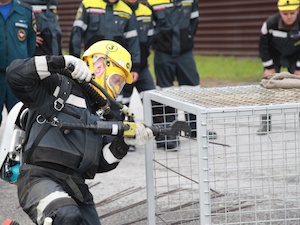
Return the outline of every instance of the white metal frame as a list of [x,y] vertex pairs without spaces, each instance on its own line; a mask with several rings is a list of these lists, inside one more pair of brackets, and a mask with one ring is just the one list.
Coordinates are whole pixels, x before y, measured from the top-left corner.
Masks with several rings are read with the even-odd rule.
[[[300,188],[299,183],[290,185],[288,182],[278,186],[273,180],[277,179],[272,173],[264,178],[270,180],[268,189],[272,190],[276,188],[286,190],[286,194],[280,195],[287,201],[291,200],[290,194],[296,193],[294,205],[289,208],[287,204],[281,209],[270,209],[269,218],[260,218],[261,211],[249,206],[243,208],[242,201],[244,197],[242,191],[247,189],[240,183],[239,172],[260,170],[261,166],[249,160],[247,165],[244,169],[242,162],[246,155],[255,159],[256,155],[250,151],[257,147],[256,140],[262,145],[267,145],[268,154],[276,163],[278,150],[276,145],[281,146],[281,141],[276,139],[277,137],[282,138],[285,145],[292,145],[292,147],[283,147],[283,151],[287,152],[286,159],[282,160],[282,164],[277,165],[269,164],[264,170],[272,170],[273,166],[289,170],[295,168],[295,176],[300,173],[300,156],[297,152],[300,146],[299,117],[300,107],[298,90],[269,90],[256,86],[233,87],[202,89],[154,91],[146,92],[144,96],[144,118],[146,124],[152,124],[151,100],[173,107],[179,110],[197,115],[197,133],[196,146],[198,153],[199,197],[199,225],[215,224],[211,217],[216,217],[220,214],[212,212],[216,204],[211,200],[212,184],[220,182],[213,175],[214,167],[219,161],[209,154],[215,147],[208,138],[207,133],[209,129],[214,128],[221,140],[234,136],[234,148],[237,152],[231,155],[236,158],[234,162],[238,167],[230,169],[231,163],[222,160],[229,168],[224,168],[226,174],[235,169],[237,176],[233,178],[238,188],[233,187],[238,194],[238,201],[237,210],[230,212],[230,206],[224,206],[225,211],[222,215],[226,224],[257,224],[274,222],[274,224],[292,224],[296,221],[300,222],[300,216],[298,212],[293,218],[289,218],[290,211],[300,211]],[[157,216],[162,213],[158,211],[156,203],[156,179],[154,173],[158,172],[154,166],[155,155],[157,150],[154,143],[148,143],[146,147],[146,164],[148,211],[148,225],[158,225]],[[274,126],[270,134],[258,137],[255,133],[260,121],[260,116],[264,114],[272,115]],[[207,106],[205,101],[202,105],[200,97],[211,98],[206,94],[215,94],[211,96],[212,101],[220,99],[216,104]],[[254,194],[255,198],[259,198],[254,189],[262,190],[266,188],[250,184],[248,189]],[[243,152],[239,155],[239,149],[244,145],[242,135],[246,136],[248,153]],[[287,171],[280,175],[280,179],[293,179],[292,174]],[[252,180],[261,180],[260,176],[252,176],[244,178],[248,184]],[[272,215],[274,211],[283,213],[285,219],[279,219]],[[228,205],[233,202],[226,199],[216,203]],[[230,183],[230,177],[226,177],[221,182]],[[260,201],[270,201],[277,200],[269,197]],[[230,187],[222,191],[229,196]],[[200,101],[194,100],[189,95],[196,95]],[[232,215],[236,216],[238,221],[230,221]],[[265,159],[259,159],[259,163],[266,163]],[[285,133],[286,131],[293,137],[289,138]],[[259,207],[258,199],[253,203]],[[244,214],[248,217],[243,222]],[[218,122],[222,127],[219,131]],[[234,135],[231,130],[237,131]],[[168,152],[168,155],[177,153]],[[231,119],[234,124],[229,124]],[[249,144],[252,140],[255,144]],[[286,126],[293,126],[287,129]],[[289,163],[290,159],[294,163]]]

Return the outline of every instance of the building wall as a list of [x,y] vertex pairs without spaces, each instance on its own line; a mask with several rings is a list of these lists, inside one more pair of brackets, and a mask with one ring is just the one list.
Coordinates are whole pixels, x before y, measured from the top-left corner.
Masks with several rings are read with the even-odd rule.
[[[205,55],[228,55],[246,57],[258,57],[258,41],[260,33],[260,29],[263,22],[267,17],[277,12],[277,0],[253,0],[249,1],[237,0],[213,0],[199,0],[199,10],[200,16],[198,30],[195,40],[195,52]],[[62,32],[62,46],[64,50],[68,51],[70,34],[73,22],[75,18],[76,12],[81,1],[79,0],[59,0],[58,11]],[[145,3],[145,0],[140,1]]]
[[65,51],[69,52],[69,41],[73,23],[75,19],[76,13],[80,3],[81,3],[81,0],[59,0],[58,3],[58,11],[59,19],[62,31],[62,47]]
[[263,23],[267,17],[277,12],[277,0],[253,0],[249,1],[239,0],[230,0],[226,1],[222,0],[199,0],[199,11],[200,15],[198,31],[195,41],[195,50],[204,55],[223,55],[246,56],[258,56],[258,42],[260,34],[260,30]]

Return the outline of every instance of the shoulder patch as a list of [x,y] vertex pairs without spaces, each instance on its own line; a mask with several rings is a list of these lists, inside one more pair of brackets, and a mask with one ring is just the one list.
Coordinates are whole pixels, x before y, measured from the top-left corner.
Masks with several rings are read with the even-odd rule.
[[35,32],[37,32],[36,18],[35,17],[34,12],[32,12],[32,26]]
[[82,6],[81,8],[80,6],[77,11],[75,19],[76,18],[77,19],[81,18],[83,10]]

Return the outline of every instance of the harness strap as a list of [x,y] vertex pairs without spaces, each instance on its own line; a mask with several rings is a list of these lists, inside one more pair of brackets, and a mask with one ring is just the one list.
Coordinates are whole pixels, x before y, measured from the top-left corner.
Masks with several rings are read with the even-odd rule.
[[[90,141],[86,141],[85,144],[84,154],[81,162],[77,170],[77,175],[80,176],[81,176],[93,166],[97,159],[95,156],[95,152],[98,147],[99,149],[99,139],[97,138],[89,140],[87,137],[88,136],[94,131],[89,131],[88,129],[85,133],[85,139]],[[93,149],[95,149],[95,150],[94,152]]]
[[22,145],[23,145],[24,147],[28,140],[31,127],[40,114],[46,121],[45,120],[44,126],[34,141],[30,149],[28,150],[24,160],[25,162],[29,162],[30,159],[33,153],[34,148],[35,149],[42,138],[46,133],[51,126],[56,113],[62,110],[64,106],[64,103],[68,98],[71,92],[72,87],[71,83],[67,78],[63,76],[59,76],[61,83],[59,92],[56,97],[55,101],[49,103],[50,107],[42,107],[44,108],[38,111],[40,112],[34,111],[31,116],[29,116],[30,120],[28,125],[30,125],[26,127],[24,141]]

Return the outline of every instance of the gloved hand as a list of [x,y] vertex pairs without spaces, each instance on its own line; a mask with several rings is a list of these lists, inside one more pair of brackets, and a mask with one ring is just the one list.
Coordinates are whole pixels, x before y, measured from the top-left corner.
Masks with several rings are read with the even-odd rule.
[[153,136],[153,133],[151,129],[147,127],[146,127],[142,124],[141,124],[136,128],[135,132],[135,136],[134,138],[124,137],[124,142],[128,145],[143,145],[147,143]]
[[65,61],[65,65],[67,66],[70,64],[74,65],[74,70],[71,74],[73,79],[76,79],[80,81],[86,80],[84,81],[88,82],[91,80],[92,76],[92,75],[88,67],[85,62],[84,62],[80,59],[70,55],[65,55],[64,57]]

